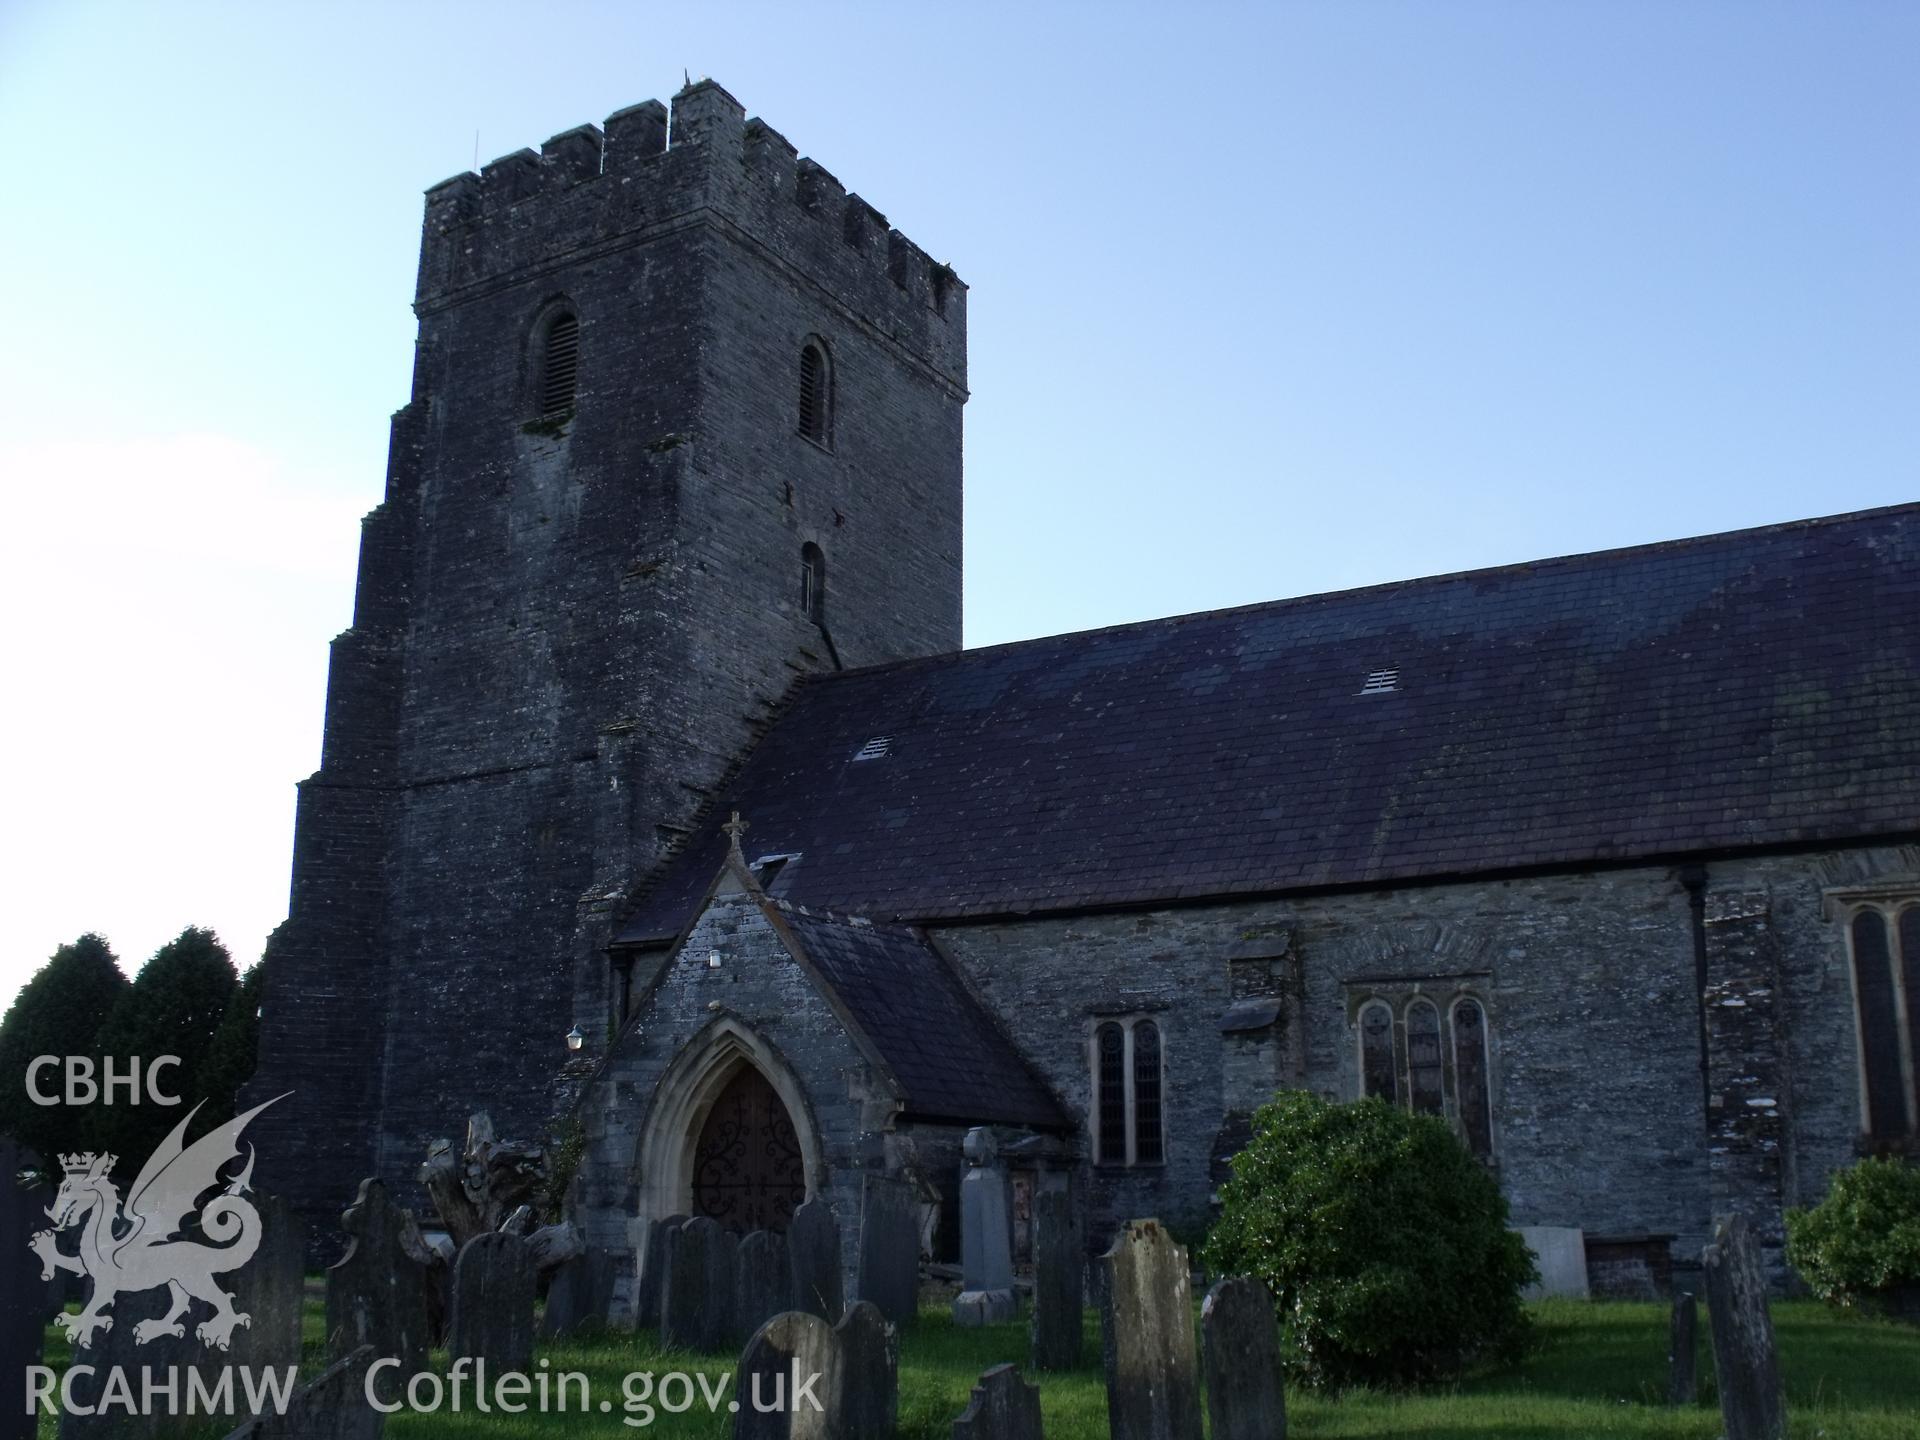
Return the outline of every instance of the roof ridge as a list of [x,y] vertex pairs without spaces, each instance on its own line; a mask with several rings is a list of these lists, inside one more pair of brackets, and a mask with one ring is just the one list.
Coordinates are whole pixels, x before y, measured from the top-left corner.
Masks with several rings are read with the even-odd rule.
[[1366,595],[1573,564],[1584,561],[1615,560],[1662,551],[1678,551],[1709,544],[1812,529],[1903,514],[1920,514],[1920,500],[1892,505],[1589,551],[1579,551],[1464,570],[1447,571],[1360,586],[1141,619],[889,661],[802,676],[795,692],[815,684],[958,662],[1028,647],[1251,613]]

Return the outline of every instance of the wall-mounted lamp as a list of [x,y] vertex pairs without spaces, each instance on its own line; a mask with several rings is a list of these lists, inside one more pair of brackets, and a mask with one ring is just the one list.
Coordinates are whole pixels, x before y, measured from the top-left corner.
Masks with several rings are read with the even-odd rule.
[[709,969],[717,969],[721,967],[722,963],[722,955],[717,949],[709,952],[708,963]]
[[583,1048],[585,1035],[576,1023],[569,1031],[565,1037],[566,1048],[571,1052],[578,1052]]

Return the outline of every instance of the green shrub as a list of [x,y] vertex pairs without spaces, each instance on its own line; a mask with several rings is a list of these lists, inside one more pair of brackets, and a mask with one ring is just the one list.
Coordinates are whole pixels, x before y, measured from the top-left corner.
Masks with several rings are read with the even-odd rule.
[[1787,1257],[1817,1296],[1837,1305],[1851,1306],[1903,1286],[1920,1285],[1920,1169],[1896,1158],[1873,1158],[1834,1174],[1828,1196],[1812,1210],[1789,1210],[1787,1217]]
[[1519,1290],[1537,1277],[1532,1255],[1507,1223],[1507,1207],[1494,1179],[1472,1158],[1444,1122],[1371,1100],[1339,1106],[1305,1093],[1288,1091],[1257,1112],[1254,1139],[1236,1159],[1223,1195],[1224,1210],[1205,1248],[1205,1261],[1215,1273],[1256,1275],[1272,1290],[1286,1335],[1289,1367],[1301,1383],[1321,1388],[1415,1384],[1455,1376],[1478,1360],[1515,1358],[1530,1334]]

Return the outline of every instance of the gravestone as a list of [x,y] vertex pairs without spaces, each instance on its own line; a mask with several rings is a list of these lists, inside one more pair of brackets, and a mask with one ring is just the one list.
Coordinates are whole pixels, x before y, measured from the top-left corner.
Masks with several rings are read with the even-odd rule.
[[663,1347],[709,1351],[722,1350],[734,1343],[736,1331],[733,1316],[736,1280],[737,1242],[731,1234],[709,1217],[694,1217],[675,1227],[669,1236],[664,1280],[660,1342]]
[[827,1397],[829,1428],[836,1440],[891,1440],[895,1426],[898,1396],[898,1331],[884,1319],[877,1307],[866,1301],[857,1301],[833,1330],[837,1349],[837,1378]]
[[632,1218],[626,1224],[627,1249],[615,1255],[613,1275],[611,1279],[607,1320],[609,1328],[620,1331],[632,1331],[641,1323],[638,1314],[638,1292],[639,1272],[644,1260],[650,1221]]
[[917,1310],[920,1254],[918,1209],[913,1189],[906,1181],[869,1172],[864,1177],[856,1298],[873,1302],[889,1322],[904,1327],[911,1323]]
[[298,1367],[301,1359],[307,1229],[289,1204],[280,1198],[257,1194],[252,1197],[261,1219],[261,1241],[251,1261],[222,1280],[233,1290],[235,1310],[250,1315],[249,1325],[234,1330],[229,1350],[218,1363],[261,1368]]
[[1780,1376],[1763,1265],[1744,1216],[1736,1214],[1717,1223],[1713,1241],[1702,1254],[1721,1411],[1727,1440],[1785,1440],[1787,1433],[1785,1397]]
[[952,1440],[1045,1440],[1038,1389],[1022,1380],[1016,1366],[1004,1364],[985,1371],[973,1389],[967,1409],[953,1424]]
[[955,1323],[969,1328],[1009,1320],[1018,1312],[1013,1287],[1008,1178],[1004,1166],[999,1161],[997,1144],[989,1130],[977,1127],[966,1134],[963,1150],[968,1167],[960,1185],[962,1291],[952,1304]]
[[1085,1258],[1082,1230],[1070,1195],[1066,1190],[1046,1190],[1036,1195],[1033,1208],[1033,1308],[1031,1320],[1031,1359],[1035,1370],[1052,1371],[1074,1369],[1080,1365],[1084,1348],[1083,1309]]
[[750,1334],[775,1315],[793,1308],[791,1300],[792,1278],[786,1239],[777,1233],[763,1230],[750,1233],[740,1242],[737,1255],[734,1322],[737,1332]]
[[690,1218],[682,1213],[648,1222],[643,1246],[636,1248],[638,1275],[636,1284],[635,1325],[641,1328],[657,1328],[661,1325],[670,1236]]
[[602,1283],[612,1272],[607,1254],[597,1247],[588,1247],[583,1253],[563,1262],[554,1272],[549,1282],[545,1306],[541,1312],[536,1334],[543,1339],[560,1338],[599,1328],[606,1322],[607,1287]]
[[[234,1317],[224,1342],[201,1331],[214,1317],[213,1307],[194,1295],[174,1323],[178,1333],[163,1328],[174,1299],[165,1283],[117,1292],[105,1313],[112,1328],[94,1331],[87,1344],[71,1352],[73,1382],[57,1426],[62,1440],[147,1440],[202,1433],[210,1423],[229,1425],[253,1411],[239,1367],[273,1370],[291,1386],[299,1361],[297,1321],[304,1290],[302,1231],[284,1205],[262,1196],[247,1195],[261,1225],[255,1254],[232,1269],[212,1272]],[[149,1398],[142,1382],[150,1375],[159,1385]],[[93,1295],[90,1281],[81,1301],[85,1307]],[[271,1406],[271,1391],[261,1391],[258,1398]],[[199,1239],[215,1251],[226,1247]]]
[[1140,1220],[1124,1225],[1102,1263],[1107,1273],[1107,1302],[1103,1311],[1110,1440],[1201,1440],[1202,1432],[1187,1253],[1156,1220]]
[[[36,1430],[36,1419],[25,1410],[20,1391],[12,1388],[31,1366],[41,1364],[45,1326],[55,1308],[55,1282],[43,1279],[43,1262],[29,1247],[33,1235],[51,1226],[45,1211],[52,1199],[52,1188],[42,1182],[26,1189],[16,1184],[16,1176],[26,1167],[38,1165],[35,1157],[8,1137],[0,1137],[0,1298],[0,1377],[6,1377],[8,1403],[0,1405],[0,1440],[32,1440]],[[55,1281],[66,1273],[56,1272]]]
[[1273,1298],[1263,1282],[1249,1277],[1231,1277],[1215,1283],[1201,1307],[1210,1440],[1285,1440],[1287,1424],[1278,1332]]
[[364,1180],[353,1205],[343,1215],[342,1226],[351,1239],[346,1253],[326,1274],[326,1327],[329,1354],[341,1359],[363,1346],[371,1346],[377,1357],[399,1359],[399,1368],[385,1370],[377,1384],[382,1400],[393,1401],[410,1376],[425,1369],[431,1341],[426,1299],[427,1267],[415,1256],[426,1252],[411,1213],[392,1204],[382,1180]]
[[1534,1256],[1540,1279],[1523,1290],[1523,1298],[1532,1301],[1553,1297],[1587,1299],[1590,1295],[1584,1232],[1577,1228],[1542,1226],[1518,1227],[1517,1231]]
[[843,1255],[838,1222],[828,1202],[814,1198],[795,1208],[786,1237],[791,1279],[791,1298],[794,1309],[817,1316],[830,1324],[837,1323],[843,1312]]
[[[71,1392],[63,1384],[57,1433],[61,1440],[150,1440],[182,1434],[203,1421],[187,1413],[192,1401],[184,1390],[186,1373],[195,1369],[200,1347],[187,1327],[182,1337],[157,1335],[143,1344],[139,1338],[139,1327],[158,1323],[170,1307],[170,1293],[164,1286],[117,1293],[107,1313],[112,1327],[92,1332],[84,1345],[65,1345],[71,1369]],[[144,1370],[162,1374],[170,1370],[180,1374],[184,1386],[174,1399],[157,1397],[152,1405],[143,1404],[139,1385]],[[82,1296],[83,1311],[92,1297],[91,1281]],[[191,1311],[185,1318],[189,1328],[196,1320]]]
[[745,1346],[736,1373],[733,1396],[740,1408],[734,1413],[733,1440],[839,1440],[826,1404],[838,1385],[839,1340],[824,1320],[805,1312],[791,1311],[774,1317],[759,1328]]
[[533,1358],[536,1281],[534,1261],[526,1242],[515,1234],[496,1232],[476,1236],[459,1249],[453,1269],[448,1344],[449,1362],[465,1358],[485,1361],[492,1372],[531,1370]]
[[1670,1352],[1669,1405],[1692,1406],[1697,1399],[1696,1346],[1697,1318],[1697,1300],[1691,1292],[1682,1292],[1673,1299],[1670,1327]]
[[384,1431],[385,1415],[365,1402],[365,1376],[372,1363],[378,1358],[372,1347],[363,1347],[337,1362],[296,1392],[283,1415],[262,1415],[230,1433],[226,1440],[379,1440]]

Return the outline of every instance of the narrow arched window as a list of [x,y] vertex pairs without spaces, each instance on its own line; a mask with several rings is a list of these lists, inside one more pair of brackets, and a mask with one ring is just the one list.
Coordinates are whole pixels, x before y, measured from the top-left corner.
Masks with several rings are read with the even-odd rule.
[[1456,1088],[1461,1133],[1469,1149],[1477,1158],[1488,1159],[1492,1153],[1489,1073],[1484,1013],[1477,1001],[1463,998],[1453,1006],[1452,1022]]
[[1120,1024],[1108,1023],[1100,1026],[1096,1032],[1097,1102],[1097,1159],[1106,1164],[1125,1164],[1127,1159],[1125,1034]]
[[798,428],[800,436],[824,447],[831,445],[833,396],[831,365],[824,344],[815,338],[803,345],[800,358]]
[[1392,1012],[1384,1002],[1374,1001],[1363,1006],[1360,1017],[1361,1054],[1363,1095],[1380,1098],[1390,1104],[1397,1103],[1397,1093]]
[[1409,1004],[1406,1013],[1407,1064],[1410,1106],[1414,1112],[1438,1115],[1444,1113],[1443,1064],[1438,1010],[1430,1001],[1416,1000]]
[[571,311],[560,311],[547,322],[542,344],[537,401],[542,418],[563,415],[575,406],[579,352],[579,322]]
[[802,548],[801,601],[802,613],[815,625],[824,624],[826,572],[824,553],[816,543],[808,542]]
[[1149,1020],[1137,1023],[1133,1028],[1133,1042],[1135,1161],[1139,1164],[1160,1164],[1164,1155],[1161,1095],[1161,1051],[1159,1030],[1155,1023]]
[[1910,1133],[1911,1123],[1903,1060],[1899,1007],[1887,919],[1879,910],[1868,908],[1855,915],[1851,927],[1852,955],[1866,1126],[1870,1139],[1893,1141]]

